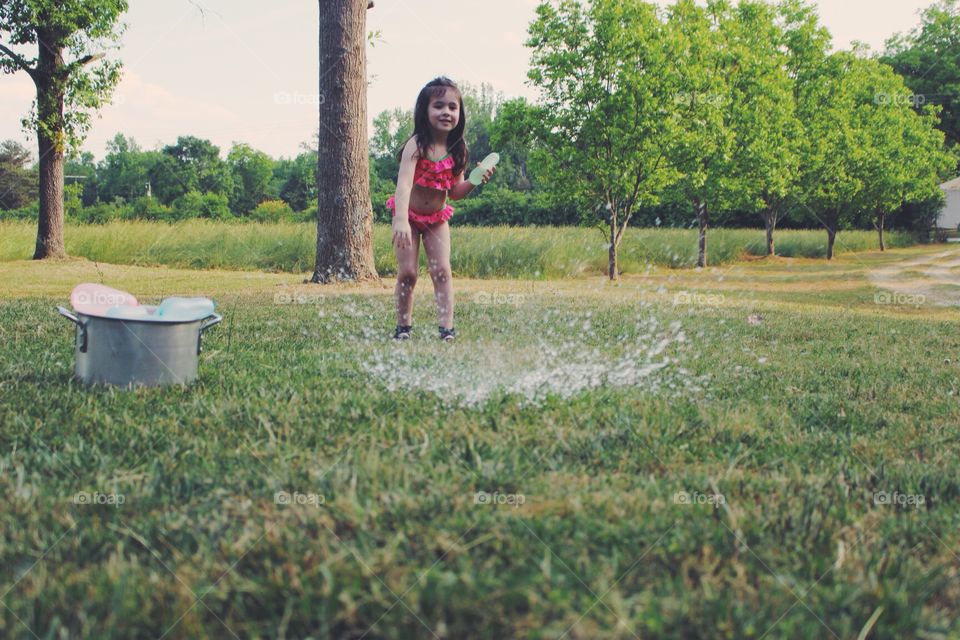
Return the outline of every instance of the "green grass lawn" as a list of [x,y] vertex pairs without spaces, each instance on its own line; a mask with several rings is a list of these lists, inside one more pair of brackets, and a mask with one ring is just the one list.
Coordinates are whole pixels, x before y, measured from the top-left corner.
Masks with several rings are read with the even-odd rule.
[[[308,286],[303,274],[203,271],[73,261],[0,261],[0,489],[5,497],[0,514],[0,638],[674,638],[919,639],[960,637],[960,337],[953,289],[917,305],[883,302],[872,275],[945,250],[942,246],[844,254],[831,263],[813,259],[757,260],[697,271],[651,267],[612,284],[601,276],[559,279],[455,279],[457,343],[438,342],[430,279],[424,273],[417,288],[413,341],[393,344],[393,282]],[[205,334],[199,381],[191,387],[126,391],[86,387],[73,380],[72,326],[53,311],[81,281],[99,281],[131,291],[147,303],[175,293],[211,295],[225,321]]]

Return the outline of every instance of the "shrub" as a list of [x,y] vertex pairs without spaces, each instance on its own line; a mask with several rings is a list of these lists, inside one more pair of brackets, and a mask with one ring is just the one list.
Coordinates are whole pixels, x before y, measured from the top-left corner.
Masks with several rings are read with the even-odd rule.
[[294,219],[294,212],[288,204],[282,200],[268,200],[260,203],[246,218],[256,222],[276,222]]
[[105,224],[116,220],[120,220],[126,217],[126,207],[121,203],[100,203],[89,207],[80,207],[67,209],[66,214],[66,219],[71,222],[93,224]]
[[7,210],[0,210],[0,220],[30,220],[34,221],[38,220],[39,214],[39,202],[35,201],[30,204],[19,208]]
[[172,212],[174,220],[183,220],[197,217],[216,220],[227,220],[232,219],[233,215],[229,208],[228,199],[225,195],[213,193],[202,193],[195,191],[191,191],[176,199],[172,204]]
[[173,214],[171,208],[160,203],[160,201],[152,197],[143,196],[133,201],[127,208],[127,217],[133,219],[152,220],[163,221],[173,219]]
[[549,194],[512,191],[504,187],[485,187],[479,193],[475,191],[465,199],[453,203],[460,224],[483,226],[511,225],[515,226],[536,225],[576,225],[579,220],[579,214],[574,206],[563,202],[556,202]]

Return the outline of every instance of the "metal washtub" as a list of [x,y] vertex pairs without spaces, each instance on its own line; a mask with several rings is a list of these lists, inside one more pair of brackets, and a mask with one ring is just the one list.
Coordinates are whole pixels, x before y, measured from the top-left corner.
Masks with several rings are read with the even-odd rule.
[[110,318],[88,315],[80,312],[72,313],[62,306],[57,306],[58,313],[75,323],[75,376],[87,384],[103,384],[121,386],[161,386],[175,384],[187,385],[197,379],[199,354],[202,350],[203,332],[221,322],[223,317],[215,313],[201,319],[184,321],[164,321]]

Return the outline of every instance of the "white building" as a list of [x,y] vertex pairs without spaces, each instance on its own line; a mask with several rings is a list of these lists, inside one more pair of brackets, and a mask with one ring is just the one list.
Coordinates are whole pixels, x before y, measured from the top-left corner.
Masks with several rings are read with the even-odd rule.
[[939,215],[937,225],[938,228],[956,230],[960,227],[960,177],[959,177],[940,185],[940,189],[944,191],[945,197],[945,204]]

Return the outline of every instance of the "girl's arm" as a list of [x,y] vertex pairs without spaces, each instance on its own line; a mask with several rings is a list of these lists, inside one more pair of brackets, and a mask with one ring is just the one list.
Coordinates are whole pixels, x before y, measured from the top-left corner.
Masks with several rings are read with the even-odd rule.
[[474,188],[473,184],[464,178],[466,172],[465,170],[456,177],[454,186],[449,190],[448,194],[449,200],[460,200],[466,197]]
[[395,215],[394,220],[408,222],[409,203],[415,174],[417,146],[415,136],[408,141],[404,148],[401,158],[395,195]]
[[[465,174],[465,170],[456,177],[456,181],[453,187],[449,190],[448,195],[451,200],[459,200],[465,198],[475,187],[472,182],[464,179]],[[484,173],[484,185],[489,181],[496,170],[495,166]],[[476,166],[481,165],[478,162]]]

